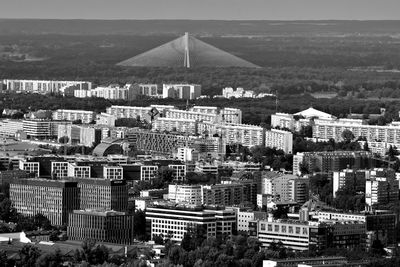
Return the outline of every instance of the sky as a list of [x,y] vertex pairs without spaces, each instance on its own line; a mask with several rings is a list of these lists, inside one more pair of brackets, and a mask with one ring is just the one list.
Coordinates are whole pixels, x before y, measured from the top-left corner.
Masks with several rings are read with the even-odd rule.
[[400,20],[400,0],[0,0],[0,18],[32,18],[55,19],[195,19],[206,20],[210,19],[217,20],[322,20],[326,19],[349,20]]

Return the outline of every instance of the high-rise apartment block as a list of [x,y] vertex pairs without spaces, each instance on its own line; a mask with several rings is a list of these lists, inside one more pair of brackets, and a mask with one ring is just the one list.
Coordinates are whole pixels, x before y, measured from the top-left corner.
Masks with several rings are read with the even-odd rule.
[[293,135],[291,132],[287,131],[280,130],[274,129],[269,130],[265,131],[265,145],[266,147],[275,148],[278,150],[282,150],[287,154],[292,154],[293,146]]
[[340,171],[347,168],[362,169],[369,169],[375,167],[376,163],[372,153],[365,151],[325,151],[321,152],[308,152],[298,153],[294,155],[293,162],[293,173],[298,175],[301,171],[301,167],[306,168],[310,173],[315,172],[320,172],[325,173],[330,175],[335,171]]
[[167,98],[188,99],[196,99],[196,98],[201,96],[201,87],[200,85],[192,84],[163,84],[163,98]]

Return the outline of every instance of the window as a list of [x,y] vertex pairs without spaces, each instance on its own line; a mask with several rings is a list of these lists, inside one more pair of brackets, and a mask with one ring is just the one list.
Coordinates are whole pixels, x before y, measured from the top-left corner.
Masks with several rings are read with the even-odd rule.
[[279,225],[275,225],[274,227],[274,231],[277,232],[279,232]]
[[265,224],[261,224],[261,231],[265,231]]
[[272,231],[272,225],[270,224],[268,224],[268,231]]
[[293,233],[293,227],[291,226],[289,226],[288,231],[289,229],[289,233]]
[[300,234],[300,227],[296,227],[296,234]]
[[286,233],[286,226],[282,226],[281,228],[281,232],[284,233]]
[[308,234],[308,230],[305,226],[303,229],[303,234],[307,235]]

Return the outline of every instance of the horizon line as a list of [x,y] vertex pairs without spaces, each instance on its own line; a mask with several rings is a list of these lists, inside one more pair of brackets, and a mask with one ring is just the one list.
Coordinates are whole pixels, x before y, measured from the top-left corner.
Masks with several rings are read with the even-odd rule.
[[242,21],[265,22],[269,21],[274,22],[285,22],[308,21],[352,21],[356,22],[375,21],[400,21],[400,19],[183,19],[161,18],[155,18],[137,19],[115,18],[4,18],[0,17],[0,20],[43,20],[66,21],[75,21],[79,20],[84,21],[225,21],[234,22],[238,21],[238,22]]

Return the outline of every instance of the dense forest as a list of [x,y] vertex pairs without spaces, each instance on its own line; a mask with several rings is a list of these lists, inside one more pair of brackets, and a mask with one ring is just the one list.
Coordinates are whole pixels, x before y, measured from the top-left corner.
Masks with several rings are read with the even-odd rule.
[[277,92],[281,96],[303,93],[326,92],[334,92],[344,96],[362,98],[399,97],[400,57],[400,49],[397,36],[388,33],[380,35],[369,33],[362,35],[354,33],[344,35],[339,32],[326,35],[311,36],[304,30],[297,33],[283,32],[279,34],[248,36],[231,36],[228,31],[225,35],[204,35],[198,36],[201,40],[263,67],[259,69],[217,68],[196,68],[192,69],[172,68],[127,68],[115,66],[116,63],[158,46],[177,37],[177,34],[155,34],[139,35],[119,34],[89,35],[31,34],[15,34],[0,35],[0,79],[46,79],[69,80],[90,80],[96,85],[107,85],[111,83],[142,82],[160,83],[167,82],[181,82],[200,83],[203,88],[203,94],[216,95],[226,86],[239,87],[260,92]]
[[[344,117],[351,112],[361,114],[380,113],[380,108],[386,108],[386,113],[382,120],[375,122],[380,123],[389,122],[393,120],[399,120],[398,111],[400,104],[400,100],[375,100],[357,99],[353,98],[347,99],[334,98],[328,99],[317,99],[308,94],[301,94],[287,97],[279,101],[276,107],[276,99],[272,97],[268,97],[259,99],[224,99],[218,98],[193,100],[189,102],[190,106],[197,105],[240,108],[243,114],[243,123],[258,125],[264,123],[270,124],[270,115],[276,112],[286,112],[292,114],[311,107],[334,115],[338,117]],[[24,112],[35,111],[41,109],[47,109],[51,110],[60,109],[75,109],[92,110],[98,112],[105,112],[106,108],[113,105],[148,106],[152,104],[157,104],[174,105],[179,108],[186,108],[186,100],[170,99],[143,99],[135,101],[112,101],[100,98],[86,98],[64,97],[57,95],[19,94],[0,93],[0,110],[7,108],[12,109],[19,109]]]

